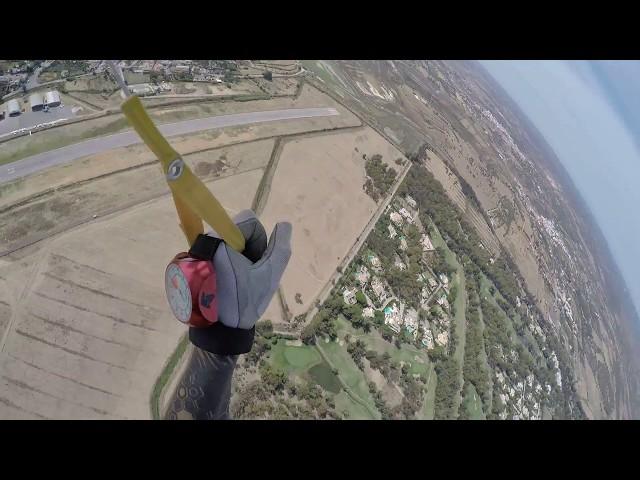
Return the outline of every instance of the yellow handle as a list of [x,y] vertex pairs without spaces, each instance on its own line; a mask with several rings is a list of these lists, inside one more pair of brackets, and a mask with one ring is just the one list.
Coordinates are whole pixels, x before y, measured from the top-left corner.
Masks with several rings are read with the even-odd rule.
[[211,226],[225,242],[237,251],[243,252],[245,244],[244,237],[237,226],[233,222],[219,202],[200,180],[191,171],[186,163],[182,162],[180,173],[172,177],[167,176],[171,163],[181,158],[162,135],[151,120],[138,97],[132,96],[123,103],[122,109],[125,116],[144,142],[154,153],[161,163],[168,184],[171,190],[183,231],[191,246],[198,234],[203,232],[202,219]]

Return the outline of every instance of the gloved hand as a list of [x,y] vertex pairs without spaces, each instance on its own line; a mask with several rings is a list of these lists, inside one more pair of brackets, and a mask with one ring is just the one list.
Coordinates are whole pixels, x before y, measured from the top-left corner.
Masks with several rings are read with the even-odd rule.
[[[214,264],[217,280],[218,322],[207,328],[190,328],[190,339],[196,346],[212,353],[231,355],[248,352],[252,346],[255,324],[265,311],[278,287],[291,255],[291,235],[292,227],[289,222],[280,222],[275,226],[267,244],[267,236],[264,227],[251,210],[244,210],[234,217],[234,222],[239,228],[245,238],[245,249],[243,253],[239,253],[224,243],[220,244],[214,255]],[[215,231],[211,231],[207,235],[218,237]]]

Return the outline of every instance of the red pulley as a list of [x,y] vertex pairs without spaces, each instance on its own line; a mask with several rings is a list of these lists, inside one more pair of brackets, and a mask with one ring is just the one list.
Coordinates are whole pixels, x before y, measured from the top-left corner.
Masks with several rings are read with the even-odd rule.
[[165,274],[165,290],[171,308],[178,321],[193,327],[207,327],[216,322],[217,318],[216,275],[212,261],[193,258],[187,252],[177,254],[167,267]]

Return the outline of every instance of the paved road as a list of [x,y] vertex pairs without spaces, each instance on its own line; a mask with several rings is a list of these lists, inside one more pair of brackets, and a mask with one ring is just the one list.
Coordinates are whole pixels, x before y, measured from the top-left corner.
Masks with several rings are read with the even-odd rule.
[[26,86],[27,90],[29,90],[39,86],[39,82],[38,77],[41,71],[49,66],[53,63],[53,59],[42,63],[41,66],[34,70],[34,71],[29,77],[27,81]]
[[[103,137],[99,137],[38,154],[0,167],[0,184],[14,180],[53,166],[69,163],[77,159],[102,152],[135,144],[142,143],[136,132],[132,130],[127,131]],[[234,114],[209,117],[183,121],[159,126],[160,131],[167,137],[187,134],[210,129],[248,124],[316,117],[322,117],[340,115],[335,108],[299,108]]]

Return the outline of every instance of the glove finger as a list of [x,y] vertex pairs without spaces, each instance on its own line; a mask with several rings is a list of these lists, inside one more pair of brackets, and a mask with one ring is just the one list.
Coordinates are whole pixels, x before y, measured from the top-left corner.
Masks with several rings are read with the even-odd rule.
[[226,243],[221,243],[214,256],[214,265],[217,279],[218,320],[226,326],[238,329],[240,322],[240,317],[246,313],[247,308],[250,304],[250,298],[248,288],[248,269],[253,263],[241,254],[229,247]]
[[267,236],[263,224],[258,220],[253,211],[247,209],[240,212],[233,218],[234,222],[240,229],[245,239],[245,248],[242,253],[253,262],[257,262],[263,255],[267,247]]
[[[249,276],[249,283],[257,294],[254,298],[256,313],[258,318],[263,314],[271,300],[280,283],[285,270],[291,256],[291,245],[292,225],[288,222],[279,222],[275,227],[270,237],[267,249],[261,260],[250,267]],[[243,328],[250,328],[250,326],[246,326]]]
[[218,317],[220,322],[229,327],[247,329],[251,329],[264,312],[278,287],[291,254],[291,224],[287,222],[277,224],[272,233],[264,256],[258,262],[253,263],[246,257],[225,244],[221,244],[214,257],[217,279]]
[[245,209],[237,213],[233,218],[233,223],[238,224],[242,222],[256,217],[255,213],[250,209]]

